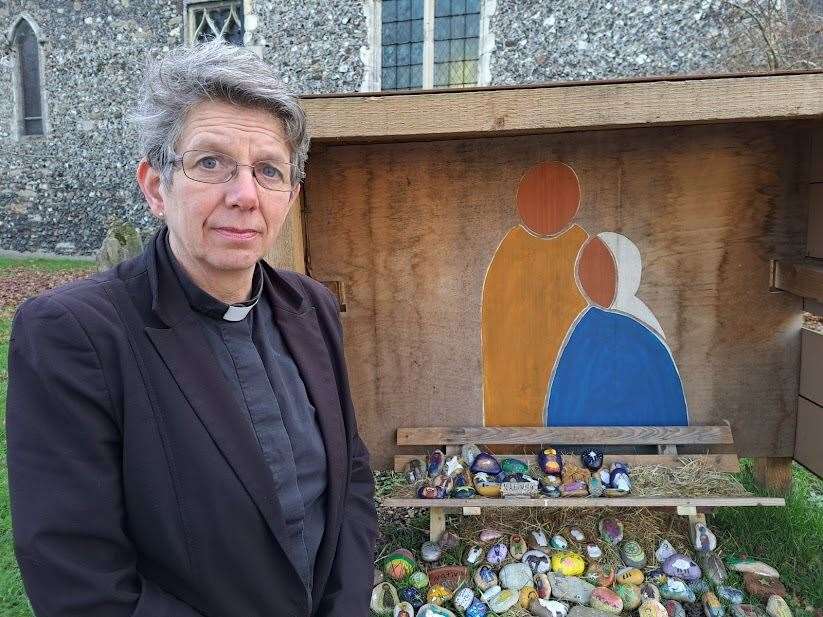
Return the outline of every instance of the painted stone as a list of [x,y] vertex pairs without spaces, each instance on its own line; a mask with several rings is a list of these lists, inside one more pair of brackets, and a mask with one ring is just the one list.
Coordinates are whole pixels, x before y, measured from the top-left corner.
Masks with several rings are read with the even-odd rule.
[[415,610],[419,609],[425,603],[425,599],[423,595],[425,588],[421,589],[413,587],[406,587],[400,591],[400,596],[402,601],[407,602],[413,606]]
[[656,568],[645,573],[645,577],[647,581],[652,583],[658,586],[664,583],[669,578],[661,568]]
[[618,498],[626,496],[628,494],[627,490],[608,487],[604,489],[604,496],[608,498]]
[[721,558],[713,552],[706,552],[700,554],[701,561],[703,569],[703,573],[713,584],[718,585],[724,582],[728,575],[727,570]]
[[704,593],[702,601],[705,617],[723,617],[724,613],[723,607],[716,595],[712,591]]
[[524,563],[517,562],[507,564],[502,567],[498,576],[501,586],[505,588],[518,591],[531,583],[533,574],[529,566]]
[[665,539],[660,542],[660,544],[655,552],[655,556],[658,562],[660,563],[664,562],[667,558],[676,553],[676,551],[672,545],[668,540]]
[[590,583],[597,586],[608,587],[614,583],[616,573],[614,567],[608,564],[602,564],[596,563],[589,566],[584,578]]
[[562,495],[559,487],[552,486],[548,486],[542,483],[541,482],[539,489],[540,494],[550,498],[560,498]]
[[444,454],[440,449],[435,450],[429,455],[427,463],[427,474],[431,479],[441,473],[445,460]]
[[482,592],[481,596],[481,600],[486,603],[487,603],[493,598],[499,594],[503,589],[498,585],[496,585]]
[[476,597],[474,591],[468,587],[464,587],[455,593],[452,602],[459,612],[465,612]]
[[646,582],[640,586],[641,601],[652,600],[661,601],[661,595],[659,590],[657,586],[651,583]]
[[534,575],[533,579],[534,587],[536,590],[538,597],[542,599],[551,599],[551,585],[546,574],[541,572]]
[[517,534],[515,534],[510,537],[509,552],[511,558],[518,560],[522,559],[523,555],[527,552],[528,548],[523,537]]
[[462,471],[453,477],[454,485],[454,489],[462,487],[469,487],[473,486],[473,481],[470,473],[464,468]]
[[591,472],[587,469],[578,465],[570,464],[564,464],[561,476],[564,484],[579,483],[585,484],[591,476]]
[[686,613],[687,617],[705,617],[702,602],[698,602],[694,602],[684,603],[683,606]]
[[441,606],[451,598],[452,593],[449,589],[442,585],[432,585],[428,590],[426,596],[427,603],[435,604]]
[[550,547],[557,550],[566,550],[568,547],[568,542],[561,534],[556,534],[551,537],[550,543]]
[[733,587],[720,585],[715,588],[716,594],[720,599],[725,601],[730,604],[741,604],[745,599],[742,591]]
[[422,499],[442,499],[446,497],[446,494],[442,487],[434,486],[423,486],[418,489],[418,497]]
[[573,606],[568,613],[568,617],[610,617],[614,614],[599,610],[586,606]]
[[751,559],[729,559],[728,562],[730,568],[739,572],[748,572],[760,576],[772,578],[779,578],[779,572],[772,567],[760,561]]
[[528,611],[535,617],[566,617],[569,610],[569,607],[565,603],[554,600],[541,598],[535,602],[533,601],[528,608]]
[[693,531],[694,545],[696,550],[703,552],[707,552],[715,550],[717,543],[716,535],[702,522],[695,522]]
[[737,605],[733,605],[729,608],[733,617],[767,617],[768,614],[759,606],[748,604],[741,604]]
[[590,603],[591,607],[609,613],[619,614],[623,609],[623,603],[622,599],[617,593],[606,587],[596,587],[591,594]]
[[527,610],[532,601],[539,599],[537,592],[533,586],[530,584],[523,587],[519,590],[519,594],[518,603],[520,607]]
[[559,600],[580,604],[588,604],[591,594],[594,589],[593,585],[579,578],[571,576],[566,576],[555,573],[547,573],[551,587],[553,597]]
[[495,543],[489,550],[486,556],[486,560],[489,564],[498,565],[502,563],[508,556],[508,549],[505,543]]
[[431,479],[431,486],[442,489],[444,495],[450,493],[453,487],[453,479],[449,476],[445,474],[439,474]]
[[484,472],[490,475],[498,475],[502,470],[499,462],[493,455],[482,452],[477,455],[471,466],[472,473],[477,473]]
[[587,488],[590,496],[595,497],[601,497],[604,493],[605,488],[600,478],[596,476],[592,476],[587,483]]
[[501,494],[504,498],[528,498],[536,496],[539,492],[539,485],[538,481],[530,479],[527,475],[521,479],[513,480],[508,480],[500,484]]
[[563,484],[561,476],[547,475],[540,478],[541,486],[558,488]]
[[456,476],[464,471],[464,468],[459,457],[457,456],[450,456],[445,462],[442,471],[442,473],[452,478],[456,477]]
[[636,609],[641,605],[640,589],[638,586],[630,584],[614,584],[614,591],[620,596],[623,601],[624,609],[631,611]]
[[430,584],[428,576],[425,572],[418,570],[409,576],[409,581],[414,588],[421,589],[426,589]]
[[481,592],[490,589],[498,584],[498,578],[496,573],[491,567],[484,565],[477,569],[473,578],[475,585]]
[[519,593],[511,589],[504,589],[488,602],[490,610],[496,613],[503,613],[511,608],[518,603],[519,597]]
[[415,570],[416,566],[415,560],[409,551],[399,551],[392,552],[387,558],[384,567],[384,574],[395,581],[400,581],[409,576]]
[[393,616],[396,617],[414,617],[415,613],[415,609],[410,603],[406,602],[402,602],[394,607]]
[[781,596],[773,595],[767,600],[766,611],[771,617],[792,617],[792,613],[787,603]]
[[477,491],[473,487],[469,486],[461,486],[453,489],[452,496],[457,499],[469,499],[473,498],[477,495]]
[[445,566],[428,571],[428,576],[431,586],[443,586],[451,592],[454,592],[460,585],[469,580],[469,570],[464,566]]
[[500,496],[501,492],[500,484],[483,471],[474,475],[474,487],[478,494],[485,497],[495,498]]
[[628,568],[623,568],[617,571],[615,578],[616,583],[621,584],[627,584],[639,586],[644,582],[644,575],[640,569],[633,567],[626,567]]
[[525,553],[521,559],[521,562],[527,564],[534,574],[544,573],[551,570],[551,563],[548,555],[541,551],[537,550],[530,550]]
[[685,609],[684,609],[682,604],[675,600],[667,600],[663,602],[663,604],[669,617],[686,617]]
[[574,481],[562,484],[560,488],[561,496],[566,497],[584,497],[588,495],[588,491],[587,484],[583,481]]
[[548,547],[548,542],[547,537],[545,533],[542,529],[538,529],[530,531],[526,538],[528,547],[531,550]]
[[456,617],[456,615],[451,611],[445,608],[431,603],[429,603],[422,606],[418,611],[416,617]]
[[605,517],[598,522],[598,529],[603,540],[610,544],[615,545],[619,544],[623,539],[623,525],[619,520],[613,517]]
[[467,565],[474,565],[478,563],[483,560],[484,554],[484,549],[478,545],[474,545],[469,548],[467,552],[464,560]]
[[475,459],[481,452],[480,448],[474,444],[464,444],[461,448],[461,457],[467,466],[470,467],[473,465]]
[[701,577],[701,571],[699,566],[687,556],[676,553],[665,560],[662,565],[664,572],[669,576],[680,578],[686,580],[694,580]]
[[460,538],[454,532],[450,531],[443,532],[438,540],[438,542],[444,550],[449,550],[457,547],[460,543]]
[[538,465],[545,474],[559,476],[562,472],[562,458],[554,448],[548,448],[542,450],[538,455]]
[[404,473],[406,478],[410,484],[415,484],[425,479],[427,475],[426,465],[421,459],[412,459],[404,466]]
[[570,529],[570,534],[573,539],[577,542],[581,543],[586,541],[586,536],[584,532],[578,528],[574,527]]
[[639,617],[669,617],[665,607],[657,600],[650,599],[642,602],[638,610]]
[[394,586],[387,582],[384,582],[374,587],[371,595],[370,606],[371,610],[383,617],[392,617],[394,608],[400,601],[398,594]]
[[683,580],[672,577],[670,577],[666,582],[659,586],[659,590],[662,598],[676,600],[680,602],[696,602],[696,597],[695,592],[690,589]]
[[590,471],[597,471],[603,466],[604,454],[603,450],[593,448],[582,453],[581,454],[581,461],[584,467]]
[[489,613],[489,609],[487,605],[479,598],[475,598],[472,603],[469,607],[465,612],[465,617],[485,617]]
[[634,540],[623,541],[620,547],[620,556],[626,566],[634,568],[643,568],[646,564],[646,556],[644,551],[638,542]]
[[431,563],[439,560],[442,555],[442,548],[437,542],[427,541],[421,547],[421,556],[423,561]]
[[583,574],[585,567],[585,562],[582,556],[574,552],[568,551],[561,551],[551,555],[551,562],[552,570],[562,575],[571,577]]
[[700,578],[686,583],[689,589],[694,593],[696,597],[701,597],[706,592],[712,590],[709,584],[704,578]]
[[503,534],[499,531],[495,529],[487,528],[482,530],[479,534],[479,538],[481,542],[486,543],[492,542],[497,539],[501,538]]
[[614,489],[626,493],[630,491],[631,486],[628,467],[625,463],[616,462],[611,465],[610,472],[609,486]]
[[602,469],[598,472],[598,476],[604,486],[604,487],[608,487],[610,483],[610,474],[608,469]]
[[526,474],[528,471],[528,465],[524,462],[518,459],[512,458],[505,458],[500,461],[502,471],[508,474]]
[[748,572],[743,574],[744,587],[749,594],[766,602],[770,596],[775,595],[786,597],[788,591],[778,578],[774,578],[759,576]]

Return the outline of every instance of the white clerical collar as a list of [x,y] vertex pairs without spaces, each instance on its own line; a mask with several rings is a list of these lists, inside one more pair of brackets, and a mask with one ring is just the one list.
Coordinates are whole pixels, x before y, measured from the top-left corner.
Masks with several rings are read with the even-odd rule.
[[234,322],[243,321],[260,299],[260,295],[259,294],[252,304],[248,305],[229,305],[222,318],[227,321]]

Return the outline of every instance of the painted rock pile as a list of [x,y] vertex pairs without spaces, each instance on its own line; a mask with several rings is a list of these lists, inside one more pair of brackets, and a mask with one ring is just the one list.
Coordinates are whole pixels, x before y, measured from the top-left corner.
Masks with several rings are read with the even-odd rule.
[[493,455],[482,451],[476,445],[468,444],[461,447],[461,454],[447,457],[440,449],[430,454],[427,460],[413,459],[406,465],[405,474],[409,482],[417,487],[418,498],[430,499],[488,497],[492,498],[565,497],[618,497],[627,495],[631,490],[628,464],[614,461],[608,468],[603,467],[603,452],[592,448],[579,456],[580,464],[550,447],[541,451],[537,460],[539,473],[530,474],[528,465],[520,459],[511,457],[499,459]]
[[[765,563],[749,559],[735,559],[724,563],[714,551],[717,539],[704,523],[692,530],[693,551],[680,553],[665,539],[654,553],[647,553],[634,538],[624,538],[622,522],[613,517],[604,517],[598,526],[600,538],[589,538],[577,528],[556,530],[532,529],[525,533],[508,535],[493,529],[483,529],[469,546],[457,546],[457,537],[451,532],[444,533],[439,542],[425,542],[416,554],[406,549],[397,549],[380,561],[371,598],[371,612],[381,617],[490,617],[513,614],[543,617],[610,617],[626,612],[638,617],[791,617],[791,612],[783,597],[785,589],[779,582],[779,573]],[[589,555],[605,543],[614,545],[622,563],[605,563]],[[743,573],[748,589],[743,591],[727,584],[729,568]],[[493,473],[495,461],[481,458],[482,473]],[[463,565],[443,565],[441,558],[448,552],[449,562],[459,555]],[[512,473],[523,474],[522,469],[500,461],[500,474],[507,466]],[[747,593],[765,604],[767,609],[746,602]],[[557,470],[560,458],[545,461],[548,469]]]

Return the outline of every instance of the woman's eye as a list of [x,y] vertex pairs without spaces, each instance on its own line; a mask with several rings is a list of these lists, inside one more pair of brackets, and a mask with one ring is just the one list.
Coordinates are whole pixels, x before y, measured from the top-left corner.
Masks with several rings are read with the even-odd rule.
[[204,157],[198,162],[199,166],[205,169],[209,170],[214,169],[218,166],[218,160],[214,157]]
[[265,176],[271,178],[276,178],[282,176],[282,175],[279,169],[272,165],[264,164],[260,166],[261,173]]

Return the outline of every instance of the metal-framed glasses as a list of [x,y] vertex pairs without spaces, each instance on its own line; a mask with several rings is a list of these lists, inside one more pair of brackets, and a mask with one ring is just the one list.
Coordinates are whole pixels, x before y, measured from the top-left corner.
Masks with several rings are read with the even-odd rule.
[[282,192],[292,192],[295,187],[293,183],[297,176],[296,168],[293,164],[285,162],[272,160],[265,160],[257,161],[250,165],[239,164],[234,158],[219,152],[199,150],[188,150],[174,161],[176,165],[181,166],[185,177],[195,181],[213,184],[226,183],[236,176],[239,167],[250,167],[257,183],[265,189]]

